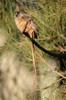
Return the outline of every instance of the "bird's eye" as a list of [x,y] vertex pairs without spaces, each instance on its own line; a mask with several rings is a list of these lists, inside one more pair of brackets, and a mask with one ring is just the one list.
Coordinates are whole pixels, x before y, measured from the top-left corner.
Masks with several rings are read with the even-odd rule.
[[19,16],[20,12],[16,12],[15,15],[17,18]]

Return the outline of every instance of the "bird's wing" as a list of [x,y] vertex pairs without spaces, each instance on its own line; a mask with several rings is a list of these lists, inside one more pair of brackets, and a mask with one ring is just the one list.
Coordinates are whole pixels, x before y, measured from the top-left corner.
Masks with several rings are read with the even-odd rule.
[[27,20],[25,21],[32,20],[31,17],[30,17],[26,14],[22,14],[22,19]]
[[30,28],[31,26],[32,28],[37,30],[37,28],[32,19],[31,20],[31,16],[30,18],[27,14],[23,14],[22,17],[24,20],[29,21],[28,24],[30,24]]

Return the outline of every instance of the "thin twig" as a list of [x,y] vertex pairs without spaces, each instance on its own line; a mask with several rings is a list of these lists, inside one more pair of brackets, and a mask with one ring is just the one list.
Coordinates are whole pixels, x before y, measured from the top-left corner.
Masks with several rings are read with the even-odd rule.
[[52,71],[53,72],[65,79],[66,79],[66,77],[59,72],[51,69],[53,68],[45,61],[46,60],[42,58],[39,54],[38,52],[37,54],[41,59]]

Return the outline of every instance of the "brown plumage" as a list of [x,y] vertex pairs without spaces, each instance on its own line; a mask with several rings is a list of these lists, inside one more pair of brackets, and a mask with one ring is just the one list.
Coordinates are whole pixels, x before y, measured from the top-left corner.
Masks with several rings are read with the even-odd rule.
[[18,11],[17,13],[16,11],[14,18],[15,16],[15,21],[17,26],[21,33],[26,32],[30,35],[31,38],[37,38],[37,28],[33,21],[32,20],[27,14],[23,14],[22,12]]

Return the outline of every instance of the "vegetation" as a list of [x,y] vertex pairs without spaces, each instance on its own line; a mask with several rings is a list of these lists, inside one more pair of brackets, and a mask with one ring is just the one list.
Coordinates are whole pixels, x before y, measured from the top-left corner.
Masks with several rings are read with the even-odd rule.
[[[31,53],[31,49],[29,45],[29,40],[26,38],[22,37],[22,36],[16,26],[14,20],[14,11],[16,6],[18,5],[22,11],[23,11],[29,15],[30,16],[31,16],[38,29],[38,39],[36,39],[37,42],[44,47],[49,50],[53,52],[55,52],[66,51],[66,0],[0,0],[0,57],[1,55],[0,62],[6,53],[9,54],[9,52],[16,55],[17,60],[18,58],[19,67],[20,65],[20,64],[25,66],[25,67],[29,69],[29,72],[33,72],[32,57]],[[36,49],[36,55],[37,73],[38,77],[37,79],[39,82],[38,86],[40,83],[41,78],[40,76],[43,72],[41,71],[40,73],[40,67],[42,63],[42,71],[44,68],[44,74],[46,74],[46,70],[45,71],[44,67],[47,66],[45,62],[42,61],[45,59],[52,59],[54,58],[50,57],[46,54],[41,51],[37,48]],[[60,91],[55,91],[59,93],[60,94],[56,97],[61,98],[57,100],[64,100],[66,99],[65,94],[66,96],[66,88],[65,90],[66,84],[64,78],[63,80],[59,82],[62,83],[61,93],[58,92]],[[41,93],[42,91],[39,85],[39,88],[35,90],[37,91],[34,99],[43,100],[41,97]],[[51,96],[53,96],[52,93],[55,89],[56,87],[58,90],[58,85],[59,79],[58,82],[55,82],[56,80],[53,81],[57,84],[52,83],[52,86],[50,84],[48,88],[52,87],[51,88],[52,89]],[[44,100],[55,100],[57,99],[52,99],[44,98]],[[19,98],[18,100],[22,100],[22,98],[17,94]],[[3,99],[1,97],[1,100],[6,100],[5,98]],[[56,74],[55,75],[55,77],[59,77]],[[48,76],[49,74],[49,72],[47,72]],[[1,69],[0,67],[0,71],[2,71]],[[54,85],[55,87],[54,89],[53,87]],[[7,58],[7,54],[6,57],[4,58]],[[54,75],[55,74],[52,74],[50,75]],[[11,56],[12,55],[8,56],[11,57]],[[64,63],[66,63],[65,60]],[[52,80],[54,78],[53,76]],[[64,93],[63,91],[64,88]],[[30,99],[31,100],[33,97]],[[20,4],[21,2],[21,6]],[[0,76],[1,78],[1,74]],[[48,78],[47,76],[46,78]],[[13,100],[12,98],[11,100]],[[15,100],[17,100],[16,98]],[[17,2],[18,1],[20,2]],[[65,70],[64,71],[65,73]]]

